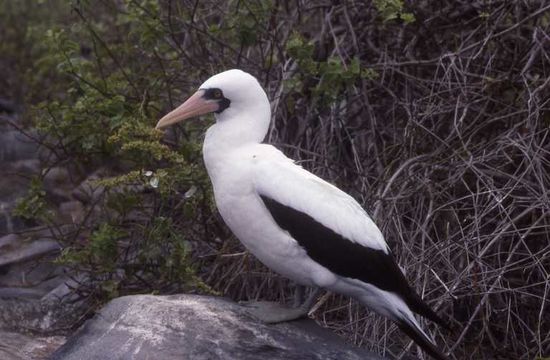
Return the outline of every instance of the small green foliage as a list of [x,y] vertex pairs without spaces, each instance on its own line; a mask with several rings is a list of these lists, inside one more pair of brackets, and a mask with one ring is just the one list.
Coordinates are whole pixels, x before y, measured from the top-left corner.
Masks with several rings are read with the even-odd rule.
[[391,20],[401,19],[404,23],[408,24],[413,22],[416,20],[414,14],[408,12],[404,12],[404,4],[403,0],[374,0],[374,4],[384,22],[393,21]]
[[134,121],[130,118],[124,123],[107,139],[109,144],[112,144],[118,154],[143,166],[149,166],[154,164],[160,160],[166,160],[174,164],[183,165],[186,163],[182,155],[172,150],[167,146],[159,142],[163,134],[145,122]]
[[[248,47],[256,44],[258,40],[258,28],[264,26],[268,20],[272,10],[273,2],[269,0],[243,0],[235,1],[232,5],[236,8],[232,14],[228,19],[227,34],[230,35],[229,41],[238,43],[236,45],[243,47]],[[220,28],[214,28],[214,33],[219,33]]]
[[298,33],[294,32],[288,41],[286,45],[286,49],[289,56],[296,60],[301,70],[309,74],[316,75],[318,71],[318,63],[313,60],[314,50],[314,45],[311,41],[307,41]]
[[407,12],[401,12],[399,16],[404,22],[405,24],[409,24],[414,22],[416,19],[413,13]]
[[89,237],[89,242],[85,245],[81,247],[66,248],[56,262],[63,264],[70,265],[82,266],[86,264],[90,265],[95,264],[94,269],[95,274],[102,274],[111,272],[116,269],[118,258],[118,241],[126,235],[121,229],[111,224],[105,223],[100,225],[97,229],[93,231]]
[[[124,191],[120,192],[116,192],[110,193],[106,200],[106,206],[110,209],[116,212],[119,216],[123,218],[127,216],[131,211],[138,208],[142,205],[141,200],[138,194],[132,191]],[[123,185],[128,183],[128,179],[124,179],[120,181]]]
[[28,220],[33,219],[47,222],[53,216],[46,201],[46,193],[43,188],[42,181],[35,176],[31,181],[29,189],[26,195],[19,199],[13,212],[14,215]]
[[484,11],[483,11],[479,13],[479,17],[482,19],[487,19],[491,16],[490,15],[488,12]]
[[119,260],[119,241],[127,234],[115,225],[111,224],[105,223],[100,225],[90,234],[88,243],[83,245],[65,248],[62,253],[57,259],[57,263],[70,266],[74,266],[78,268],[82,271],[87,270],[87,268],[93,268],[94,276],[102,276],[110,273],[116,270]]
[[120,281],[114,280],[110,279],[112,280],[106,280],[102,282],[100,288],[101,292],[105,295],[105,300],[109,300],[117,297],[120,296],[119,287],[120,289]]
[[[306,41],[299,33],[294,33],[287,42],[286,49],[288,53],[298,64],[300,71],[299,75],[286,81],[285,88],[287,92],[297,92],[302,93],[309,91],[320,102],[334,102],[345,89],[361,79],[370,79],[374,78],[378,75],[374,70],[366,68],[361,68],[360,62],[358,58],[354,58],[347,64],[343,63],[341,59],[337,57],[330,57],[325,61],[317,61],[313,59],[314,53],[314,47],[312,43]],[[303,89],[307,79],[316,79],[316,85],[308,89]]]
[[100,270],[107,271],[114,271],[118,256],[117,251],[118,247],[116,242],[125,235],[120,229],[109,224],[101,224],[97,230],[92,233],[90,237],[89,254],[97,263],[101,264]]
[[145,265],[155,263],[159,266],[159,281],[176,282],[188,287],[198,287],[204,289],[209,288],[196,277],[194,267],[191,263],[189,256],[191,248],[190,244],[181,233],[175,230],[172,219],[163,216],[159,216],[152,219],[150,224],[144,230],[142,247],[144,251],[140,252],[139,261]]

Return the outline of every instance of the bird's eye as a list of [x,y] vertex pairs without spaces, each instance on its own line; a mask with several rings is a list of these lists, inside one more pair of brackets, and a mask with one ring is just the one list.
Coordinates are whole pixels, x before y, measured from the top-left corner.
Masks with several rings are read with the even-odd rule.
[[209,89],[204,89],[204,93],[203,97],[208,100],[217,100],[217,101],[225,99],[224,98],[223,92],[221,89],[217,88],[207,88]]

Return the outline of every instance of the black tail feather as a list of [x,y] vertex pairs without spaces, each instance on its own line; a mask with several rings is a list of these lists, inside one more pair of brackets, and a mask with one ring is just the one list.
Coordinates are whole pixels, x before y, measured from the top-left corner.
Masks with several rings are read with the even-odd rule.
[[437,360],[449,360],[447,356],[445,355],[425,336],[415,326],[405,319],[401,319],[397,321],[398,327],[414,341],[418,345],[428,354],[432,357]]
[[451,331],[449,324],[445,321],[426,304],[415,292],[411,290],[411,292],[406,300],[407,305],[409,306],[412,311],[434,322],[447,330]]

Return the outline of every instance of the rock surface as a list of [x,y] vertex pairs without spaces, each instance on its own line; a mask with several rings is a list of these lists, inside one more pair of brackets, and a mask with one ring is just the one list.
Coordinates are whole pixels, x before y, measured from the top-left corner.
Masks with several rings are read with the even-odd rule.
[[196,360],[209,359],[289,359],[342,359],[381,360],[382,358],[369,352],[346,344],[329,330],[321,328],[309,319],[274,325],[265,325],[247,315],[239,305],[221,298],[193,295],[154,296],[150,295],[138,295],[118,298],[108,304],[52,355],[51,360],[134,359],[192,359]]
[[65,342],[65,338],[61,336],[33,336],[12,332],[2,332],[2,336],[0,338],[0,359],[11,360],[43,360],[47,359],[51,353]]
[[[49,253],[61,250],[61,246],[54,240],[45,239],[26,241],[17,237],[13,237],[14,234],[10,234],[5,237],[0,238],[0,249],[2,252],[0,255],[0,267],[30,260],[43,256]],[[5,238],[9,236],[10,243],[5,244]]]

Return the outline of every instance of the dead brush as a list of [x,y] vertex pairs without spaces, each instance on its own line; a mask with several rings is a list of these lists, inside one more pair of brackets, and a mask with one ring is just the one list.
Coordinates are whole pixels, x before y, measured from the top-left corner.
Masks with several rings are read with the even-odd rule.
[[[347,88],[338,101],[323,107],[307,92],[298,95],[284,91],[285,81],[304,72],[291,59],[274,65],[263,74],[273,102],[275,121],[268,140],[282,148],[287,155],[301,160],[304,167],[344,188],[362,202],[381,227],[407,275],[426,300],[452,322],[452,334],[427,324],[433,336],[456,359],[531,359],[550,355],[550,216],[550,68],[550,30],[548,23],[550,7],[545,1],[517,2],[443,2],[409,5],[417,20],[411,24],[379,22],[374,8],[352,2],[314,8],[302,4],[285,18],[289,21],[298,13],[302,16],[301,31],[312,33],[318,57],[339,57],[344,64],[356,57],[379,74],[374,80],[362,80]],[[407,359],[413,350],[410,343],[406,352],[400,342],[403,338],[390,323],[369,313],[349,299],[335,295],[322,297],[312,316],[353,343]],[[225,246],[208,280],[218,290],[236,299],[265,298],[285,300],[293,293],[287,281],[267,271],[242,250],[236,242]],[[289,34],[282,30],[274,35],[265,35],[265,47],[276,46]],[[305,77],[314,87],[323,77]]]

